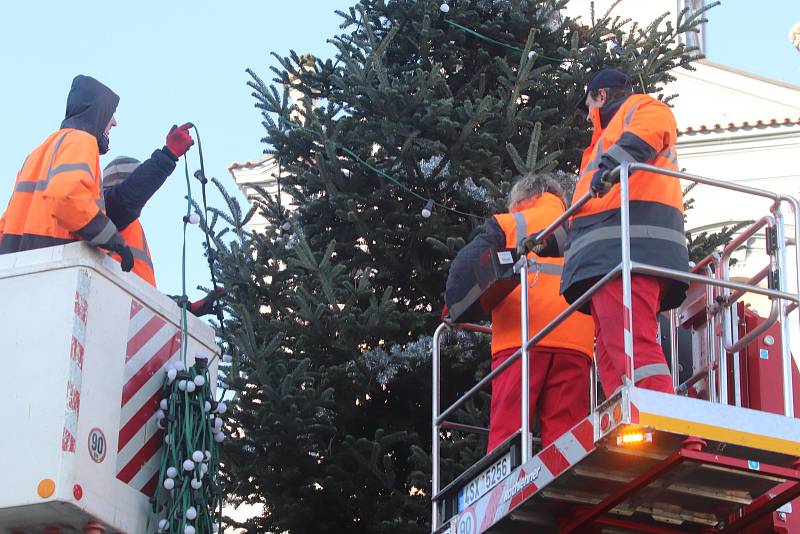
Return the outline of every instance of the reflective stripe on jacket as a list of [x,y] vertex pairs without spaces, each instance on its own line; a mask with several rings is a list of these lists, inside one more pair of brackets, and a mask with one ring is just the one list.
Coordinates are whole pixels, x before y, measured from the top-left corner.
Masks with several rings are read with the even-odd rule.
[[116,226],[106,217],[101,196],[99,154],[96,138],[83,130],[63,129],[52,134],[28,156],[18,174],[13,193],[2,219],[0,242],[0,254],[46,247],[84,240],[95,246],[107,243],[117,232]]
[[[668,106],[650,96],[637,94],[624,100],[605,126],[601,121],[601,109],[593,109],[592,118],[594,128],[592,144],[584,151],[579,180],[572,201],[583,196],[589,189],[593,175],[600,165],[609,170],[623,161],[636,161],[675,170],[677,166],[675,120]],[[688,272],[688,253],[684,231],[682,190],[678,179],[650,172],[636,171],[630,175],[630,208],[631,260]],[[608,273],[621,262],[620,227],[620,189],[617,183],[604,197],[591,199],[575,215],[571,222],[564,255],[565,261],[560,290],[569,302],[573,302],[598,278]],[[678,306],[684,299],[687,285],[680,281],[670,281],[662,295],[661,310]]]
[[[144,231],[138,219],[136,219],[123,229],[120,233],[133,254],[134,262],[132,272],[136,274],[141,278],[154,287],[156,286],[153,264]],[[110,254],[116,261],[121,262],[121,258],[116,254]]]
[[[544,257],[531,253],[528,257],[536,260],[536,267],[531,269],[529,276],[529,336],[532,337],[567,308],[568,304],[559,293],[559,281],[564,259]],[[524,206],[521,210],[493,216],[506,236],[506,247],[515,248],[520,241],[535,231],[545,227],[565,211],[561,199],[551,193],[545,193]],[[521,288],[517,287],[492,312],[492,354],[511,348],[521,347]],[[593,353],[594,327],[590,316],[575,312],[539,342],[537,346],[570,349],[580,352],[591,358]]]

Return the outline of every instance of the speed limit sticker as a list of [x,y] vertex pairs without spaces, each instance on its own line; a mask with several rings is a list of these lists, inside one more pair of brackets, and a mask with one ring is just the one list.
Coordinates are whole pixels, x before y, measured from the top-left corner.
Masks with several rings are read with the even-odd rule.
[[457,518],[455,534],[477,534],[477,519],[473,508],[469,508]]
[[107,442],[104,433],[98,428],[96,427],[91,429],[88,438],[88,444],[89,454],[93,461],[99,464],[99,463],[103,462],[106,456],[107,448]]

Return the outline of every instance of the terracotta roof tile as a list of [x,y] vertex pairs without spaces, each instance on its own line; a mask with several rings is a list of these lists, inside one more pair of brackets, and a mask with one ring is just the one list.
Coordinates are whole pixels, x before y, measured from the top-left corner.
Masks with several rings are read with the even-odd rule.
[[244,162],[235,162],[231,163],[228,167],[229,170],[250,169],[256,168],[268,162],[270,160],[275,158],[271,155],[267,155],[256,161],[251,160],[247,160]]
[[761,119],[757,120],[753,124],[747,121],[737,124],[730,122],[725,126],[719,124],[715,124],[711,127],[703,124],[698,127],[689,126],[678,132],[679,135],[691,135],[724,131],[734,131],[742,129],[751,129],[755,128],[762,129],[770,127],[791,126],[800,125],[800,117],[796,118],[787,117],[781,120],[773,118],[767,122]]

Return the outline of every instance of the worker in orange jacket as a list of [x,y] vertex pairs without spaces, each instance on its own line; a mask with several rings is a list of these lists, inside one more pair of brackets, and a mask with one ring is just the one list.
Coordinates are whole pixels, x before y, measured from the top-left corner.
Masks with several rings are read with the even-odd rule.
[[[139,219],[142,209],[146,203],[174,170],[178,157],[183,155],[195,143],[188,132],[190,125],[186,124],[180,127],[173,127],[167,137],[166,145],[161,149],[155,150],[149,159],[143,162],[131,157],[121,156],[114,159],[105,167],[103,180],[104,194],[109,216],[121,229],[120,233],[127,244],[132,250],[134,259],[133,272],[151,286],[156,287],[154,267],[144,230]],[[200,300],[193,302],[187,302],[187,309],[197,317],[217,312],[216,302],[223,296],[224,289],[217,287]],[[176,302],[181,303],[182,297],[171,296]],[[120,261],[119,255],[111,254],[115,260]]]
[[[620,196],[619,184],[608,186],[608,173],[624,161],[645,163],[673,170],[677,169],[676,142],[677,129],[674,116],[666,104],[647,95],[634,93],[629,77],[617,69],[605,69],[598,72],[588,83],[584,101],[587,116],[594,128],[590,146],[583,153],[579,180],[572,200],[582,197],[591,190],[596,196],[578,210],[571,221],[565,249],[561,289],[568,302],[573,302],[590,286],[621,263]],[[639,170],[630,175],[630,237],[632,261],[688,272],[688,252],[684,233],[682,192],[678,179],[656,173]],[[659,311],[678,307],[685,297],[687,282],[655,276],[632,274],[632,333],[634,350],[633,380],[638,387],[673,393],[671,376],[657,337]],[[625,312],[622,300],[621,278],[617,277],[594,294],[589,307],[595,324],[597,368],[604,392],[608,397],[621,385],[628,360],[625,353],[623,332]]]
[[4,254],[64,244],[81,240],[117,253],[121,258],[122,269],[129,272],[133,266],[133,256],[114,224],[106,215],[101,189],[99,155],[108,152],[110,130],[117,124],[114,115],[120,98],[109,88],[91,77],[79,75],[73,81],[67,101],[66,116],[59,130],[48,136],[46,140],[29,154],[17,176],[13,194],[0,221],[0,254]]
[[[156,286],[154,267],[144,231],[139,218],[145,205],[175,169],[178,159],[185,154],[194,143],[189,131],[191,125],[187,123],[180,127],[174,126],[167,135],[165,147],[155,150],[145,162],[126,156],[117,157],[104,168],[103,192],[108,215],[120,230],[121,235],[132,251],[134,259],[133,272],[154,287]],[[113,254],[115,260],[120,261],[120,256]]]
[[[593,353],[593,331],[591,318],[582,313],[573,313],[528,352],[531,363],[530,396],[531,415],[538,414],[541,425],[542,446],[546,447],[588,415],[591,358]],[[445,292],[453,297],[464,290],[458,287],[471,278],[468,273],[485,249],[515,248],[523,239],[542,230],[565,211],[563,188],[550,175],[527,175],[517,180],[509,195],[508,203],[509,213],[497,214],[485,224],[483,231],[463,248],[452,263]],[[563,260],[558,257],[544,257],[530,252],[529,258],[536,261],[529,274],[529,336],[533,336],[568,307],[567,303],[559,294],[559,283]],[[519,359],[492,381],[488,451],[493,450],[521,427],[521,361]],[[498,367],[521,347],[521,288],[517,287],[492,310],[492,369]],[[557,246],[557,241],[551,241],[549,247]],[[556,256],[555,251],[541,251]]]

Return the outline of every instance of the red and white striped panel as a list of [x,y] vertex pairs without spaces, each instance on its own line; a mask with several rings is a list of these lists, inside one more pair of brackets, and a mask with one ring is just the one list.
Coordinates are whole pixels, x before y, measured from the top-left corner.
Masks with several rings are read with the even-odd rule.
[[455,534],[478,534],[484,532],[531,496],[537,493],[557,477],[587,456],[594,448],[594,430],[593,417],[589,416],[536,455],[530,461],[513,472],[501,483],[452,520],[450,531]]
[[90,273],[84,269],[79,269],[74,304],[73,324],[70,351],[70,358],[67,382],[65,421],[62,436],[62,451],[74,453],[76,448],[76,441],[82,380],[82,372],[85,348],[85,334],[88,311],[88,297],[90,285]]
[[164,434],[157,429],[155,414],[158,409],[159,397],[167,363],[181,350],[181,331],[133,299],[131,305],[121,405],[121,413],[116,474],[117,478],[148,495],[153,495],[157,481],[159,466],[159,454]]

